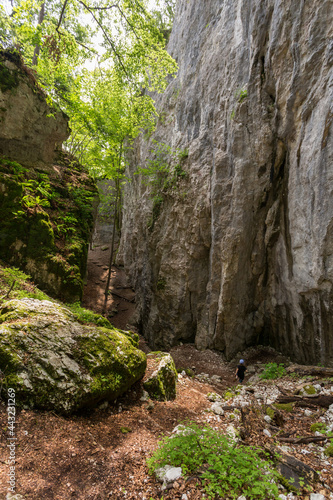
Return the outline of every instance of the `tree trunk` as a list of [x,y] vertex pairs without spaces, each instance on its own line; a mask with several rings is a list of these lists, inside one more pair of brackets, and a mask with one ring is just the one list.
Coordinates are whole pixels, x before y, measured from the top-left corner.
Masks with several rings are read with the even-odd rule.
[[103,314],[105,314],[107,305],[108,296],[111,277],[112,267],[114,255],[114,249],[115,237],[116,227],[117,209],[118,205],[119,187],[119,183],[120,185],[119,179],[116,179],[116,196],[114,204],[113,227],[112,237],[111,244],[111,251],[109,263],[109,266],[107,282],[105,289],[105,297],[103,309]]
[[324,408],[328,408],[333,402],[333,396],[327,395],[319,395],[301,396],[293,395],[287,396],[283,395],[277,399],[276,403],[281,404],[295,403],[297,406],[308,407],[315,406],[319,406]]
[[[40,47],[38,44],[35,46],[34,53],[32,63],[35,67],[37,64],[40,51]],[[38,21],[38,25],[39,25],[43,22],[45,15],[45,3],[43,2],[40,9],[39,14]]]
[[306,375],[311,376],[317,376],[325,378],[333,377],[333,368],[329,367],[306,366],[301,365],[292,365],[287,368],[287,373],[298,373],[298,374],[306,376]]

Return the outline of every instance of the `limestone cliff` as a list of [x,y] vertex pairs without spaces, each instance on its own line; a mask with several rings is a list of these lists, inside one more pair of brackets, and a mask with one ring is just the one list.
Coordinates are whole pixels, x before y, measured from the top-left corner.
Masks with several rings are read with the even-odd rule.
[[177,180],[176,189],[162,191],[160,206],[151,225],[153,203],[148,188],[136,175],[126,189],[122,239],[119,257],[127,269],[137,292],[137,320],[153,347],[169,346],[181,341],[195,341],[198,347],[220,349],[229,358],[247,346],[260,342],[272,345],[299,361],[333,363],[333,196],[333,135],[332,131],[333,111],[333,44],[332,1],[252,0],[209,1],[180,0],[168,48],[179,64],[179,74],[158,102],[161,117],[154,138],[137,142],[133,151],[129,173],[147,163],[152,139],[190,151],[182,166],[188,177]]

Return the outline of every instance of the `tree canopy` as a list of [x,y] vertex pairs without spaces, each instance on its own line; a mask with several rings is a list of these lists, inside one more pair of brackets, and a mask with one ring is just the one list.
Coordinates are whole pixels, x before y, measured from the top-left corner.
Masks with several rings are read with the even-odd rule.
[[11,5],[0,6],[0,40],[4,47],[14,46],[23,56],[25,63],[35,70],[40,83],[51,97],[53,102],[61,105],[71,118],[72,135],[66,146],[84,162],[95,175],[101,174],[113,177],[123,163],[124,145],[136,136],[142,128],[150,129],[153,125],[155,110],[153,101],[147,92],[164,90],[168,82],[168,76],[176,73],[177,65],[165,49],[167,32],[170,27],[175,0],[163,0],[155,2],[154,8],[149,10],[149,0],[62,0],[12,0]]

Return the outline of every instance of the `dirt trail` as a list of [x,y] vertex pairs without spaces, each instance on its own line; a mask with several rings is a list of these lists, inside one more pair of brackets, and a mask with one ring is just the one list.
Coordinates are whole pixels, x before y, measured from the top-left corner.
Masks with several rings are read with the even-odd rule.
[[[111,249],[111,245],[96,245],[88,252],[87,283],[84,288],[84,292],[82,304],[85,308],[90,309],[101,314],[103,309],[108,272],[108,267]],[[124,270],[116,266],[112,266],[111,281],[110,283],[109,294],[105,315],[115,327],[122,329],[128,329],[130,320],[135,310],[135,294],[132,288],[130,287]]]

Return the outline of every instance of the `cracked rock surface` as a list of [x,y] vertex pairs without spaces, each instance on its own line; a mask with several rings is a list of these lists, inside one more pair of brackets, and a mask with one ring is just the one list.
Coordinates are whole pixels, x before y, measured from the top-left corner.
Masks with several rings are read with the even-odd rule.
[[[122,238],[118,260],[125,265],[137,294],[136,321],[154,349],[165,349],[182,341],[195,343],[200,348],[213,348],[224,352],[228,360],[245,347],[259,343],[270,345],[299,362],[332,364],[333,354],[332,292],[333,270],[333,133],[332,16],[331,1],[294,2],[290,0],[242,0],[201,2],[180,0],[168,48],[179,64],[179,74],[156,101],[161,117],[154,135],[149,140],[139,139],[132,152],[127,173],[134,179],[126,187]],[[188,152],[180,163],[185,175],[177,179],[174,188],[165,188],[158,208],[154,208],[149,186],[132,174],[138,165],[144,166],[150,158],[154,140]]]

